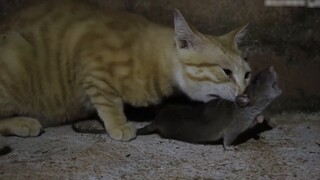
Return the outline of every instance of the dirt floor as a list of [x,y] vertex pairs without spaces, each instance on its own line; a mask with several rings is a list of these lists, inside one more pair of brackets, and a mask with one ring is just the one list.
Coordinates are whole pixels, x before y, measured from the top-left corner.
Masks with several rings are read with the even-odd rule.
[[198,145],[163,139],[156,135],[143,136],[126,143],[114,141],[104,134],[77,134],[68,126],[46,129],[44,134],[35,138],[26,138],[10,137],[6,138],[7,142],[13,149],[10,154],[0,157],[0,180],[25,179],[212,179],[237,179],[241,178],[250,179],[320,179],[320,113],[305,114],[301,113],[283,113],[272,116],[270,120],[274,129],[262,132],[258,140],[252,139],[237,146],[238,150],[225,152],[222,145]]

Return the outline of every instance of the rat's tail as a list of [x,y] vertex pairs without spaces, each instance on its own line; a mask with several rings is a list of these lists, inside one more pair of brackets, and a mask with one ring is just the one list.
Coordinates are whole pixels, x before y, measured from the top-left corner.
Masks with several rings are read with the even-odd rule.
[[7,154],[10,152],[11,152],[11,148],[7,146],[5,146],[4,139],[2,135],[0,135],[0,156]]
[[101,134],[105,134],[106,132],[106,131],[102,123],[103,122],[101,122],[97,120],[84,120],[86,121],[82,121],[76,122],[72,124],[72,128],[75,132],[80,133],[84,133]]
[[137,131],[137,135],[146,135],[153,134],[157,132],[157,128],[155,124],[154,123],[150,123],[152,124],[147,125],[142,128],[139,128]]

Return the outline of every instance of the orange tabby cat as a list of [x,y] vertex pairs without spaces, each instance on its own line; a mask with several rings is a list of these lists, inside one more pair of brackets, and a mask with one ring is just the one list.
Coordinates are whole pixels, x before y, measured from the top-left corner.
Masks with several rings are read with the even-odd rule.
[[136,136],[136,128],[127,121],[123,111],[123,104],[128,103],[134,106],[144,106],[159,103],[163,97],[172,94],[174,88],[179,89],[193,99],[205,102],[218,97],[230,100],[234,100],[236,96],[242,93],[248,84],[250,77],[250,66],[240,57],[236,44],[237,39],[244,33],[239,29],[220,37],[204,35],[190,28],[180,12],[176,10],[174,16],[174,29],[155,24],[140,16],[128,13],[122,13],[112,12],[81,1],[37,1],[30,4],[4,22],[0,33],[0,134],[4,135],[31,136],[38,136],[43,127],[63,124],[88,117],[92,112],[97,111],[111,138],[118,140],[128,141]]

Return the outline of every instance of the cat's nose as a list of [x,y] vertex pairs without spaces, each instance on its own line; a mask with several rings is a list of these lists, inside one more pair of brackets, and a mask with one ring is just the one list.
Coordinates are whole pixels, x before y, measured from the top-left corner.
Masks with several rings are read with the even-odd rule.
[[246,89],[246,88],[245,84],[241,83],[243,84],[238,85],[237,90],[237,94],[240,95],[244,93]]
[[236,86],[236,95],[242,95],[245,91],[247,86],[245,82],[244,83],[244,79],[239,78],[235,77],[235,82],[236,84],[235,88]]

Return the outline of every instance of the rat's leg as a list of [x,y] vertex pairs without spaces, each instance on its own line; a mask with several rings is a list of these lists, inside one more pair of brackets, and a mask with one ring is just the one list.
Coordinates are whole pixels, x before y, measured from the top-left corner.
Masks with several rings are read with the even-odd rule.
[[228,132],[227,134],[226,132],[223,138],[223,146],[226,152],[227,151],[231,151],[236,150],[238,149],[234,146],[232,144],[239,134],[240,133],[232,132]]

